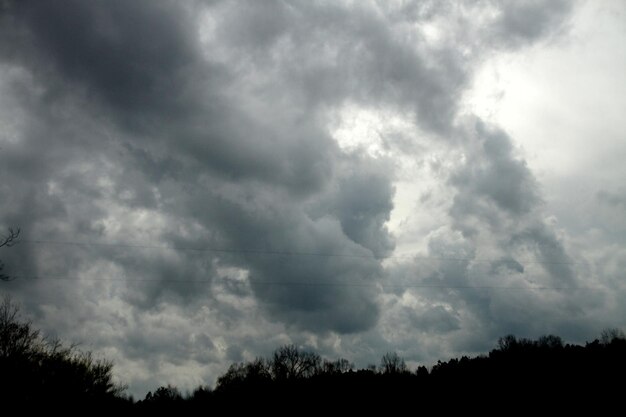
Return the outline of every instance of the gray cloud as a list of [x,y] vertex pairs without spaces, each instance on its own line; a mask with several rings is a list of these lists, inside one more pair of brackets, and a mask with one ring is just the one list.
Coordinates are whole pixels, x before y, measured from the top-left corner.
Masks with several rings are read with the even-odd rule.
[[[178,95],[184,92],[184,71],[196,61],[194,33],[191,17],[184,8],[176,7],[172,2],[161,2],[157,5],[142,1],[129,5],[122,2],[95,2],[91,4],[69,0],[60,4],[39,4],[35,2],[8,2],[8,14],[5,18],[16,25],[8,32],[14,43],[2,45],[6,55],[24,62],[39,76],[56,78],[84,88],[86,97],[100,99],[109,104],[119,117],[132,113],[132,117],[125,120],[135,123],[132,119],[153,113],[184,111],[186,105],[193,105]],[[47,84],[51,95],[62,94],[66,84],[56,85]]]
[[531,0],[523,1],[502,1],[498,16],[493,25],[491,35],[495,41],[509,48],[523,45],[551,35],[562,26],[563,16],[568,14],[572,8],[573,2],[563,1],[544,2]]
[[602,190],[597,193],[597,197],[599,201],[603,203],[613,207],[620,208],[626,207],[626,197],[623,192],[619,193],[610,192],[605,190]]
[[509,215],[516,218],[526,215],[539,204],[539,195],[535,181],[524,161],[515,158],[510,138],[503,132],[489,132],[481,122],[477,120],[475,130],[469,132],[469,144],[464,165],[452,175],[451,182],[459,191],[455,198],[451,213],[452,217],[467,224],[457,226],[466,234],[476,233],[475,226],[484,224],[471,224],[475,219],[487,220],[492,227],[499,227],[498,222],[502,222],[501,216]]
[[415,328],[429,332],[433,332],[439,334],[449,332],[460,328],[460,320],[440,305],[432,308],[426,311],[421,312],[417,312],[413,309],[408,309],[408,314],[410,314],[410,321]]
[[[76,341],[87,341],[120,364],[135,393],[151,388],[154,380],[190,386],[212,379],[231,362],[269,353],[277,345],[291,342],[365,362],[377,362],[379,352],[397,349],[415,362],[484,348],[502,333],[529,333],[561,330],[576,337],[588,334],[601,319],[584,317],[584,311],[602,305],[607,294],[501,291],[491,287],[580,286],[566,240],[547,218],[542,189],[512,138],[502,130],[460,112],[462,97],[481,62],[496,52],[512,51],[558,34],[568,21],[569,2],[479,2],[470,5],[451,2],[412,2],[400,5],[293,2],[191,2],[150,1],[66,2],[41,5],[28,1],[2,3],[0,22],[0,194],[0,225],[21,225],[25,242],[2,256],[8,268],[40,279],[14,281],[10,290],[43,328]],[[406,180],[405,161],[432,167],[438,186],[416,211],[441,201],[436,219],[425,219],[421,259],[390,258],[398,244],[388,222],[394,212],[399,178]],[[330,128],[339,113],[350,107],[408,115],[412,131],[384,136],[384,155],[372,155],[364,148],[342,148]],[[31,240],[80,241],[107,245],[41,244]],[[598,198],[610,204],[617,199],[601,193]],[[433,178],[413,178],[416,184]]]
[[[511,138],[504,132],[487,126],[480,120],[471,119],[459,126],[458,132],[464,142],[462,163],[451,169],[449,179],[455,193],[449,211],[451,229],[430,236],[428,254],[443,258],[433,261],[429,267],[420,266],[418,259],[410,269],[427,286],[419,295],[456,308],[466,324],[475,320],[490,325],[480,328],[483,340],[492,339],[503,333],[538,334],[552,331],[557,327],[578,328],[577,338],[582,338],[590,329],[583,324],[583,305],[590,305],[590,300],[581,294],[575,295],[576,287],[582,283],[573,270],[573,261],[553,227],[544,220],[544,208],[539,185],[524,161],[518,155]],[[470,346],[474,343],[465,337],[461,345]],[[545,316],[552,317],[550,321],[541,320]],[[524,291],[538,286],[540,290]],[[545,287],[558,289],[545,291]]]
[[[37,120],[60,154],[58,163],[45,156],[51,165],[42,170],[41,192],[48,194],[52,182],[65,200],[58,207],[65,210],[66,230],[77,234],[77,216],[85,215],[83,231],[104,238],[122,237],[125,230],[135,230],[133,210],[147,210],[163,217],[161,226],[143,233],[146,238],[164,240],[169,235],[180,242],[257,250],[296,250],[304,252],[386,253],[394,245],[383,224],[392,208],[391,171],[360,170],[354,163],[367,167],[366,156],[343,156],[323,126],[282,113],[254,114],[227,91],[234,86],[219,73],[223,65],[203,59],[190,12],[168,3],[137,3],[129,8],[117,3],[87,5],[71,2],[46,9],[23,3],[9,5],[9,17],[21,33],[15,46],[3,45],[8,60],[34,76],[32,82],[50,90],[51,102],[36,106],[49,120]],[[249,270],[253,289],[277,318],[309,328],[354,331],[374,325],[378,314],[375,287],[337,291],[326,286],[310,288],[281,283],[285,281],[320,281],[324,284],[345,278],[374,283],[382,273],[377,261],[326,258],[289,263],[273,257],[231,255],[221,261]],[[148,277],[157,284],[138,284],[142,291],[129,298],[133,306],[147,308],[166,291],[197,296],[207,293],[189,285],[168,284],[177,277],[211,280],[214,273],[211,262],[200,262],[180,255],[146,254],[133,250],[121,255],[100,253],[134,278]],[[307,206],[322,198],[333,212],[320,213],[317,218],[309,218]],[[182,237],[173,221],[195,225],[193,237]],[[34,131],[20,146],[40,147],[41,133]],[[51,220],[47,217],[23,210],[22,224],[32,224],[33,219]],[[254,24],[247,24],[248,30],[264,32],[264,19],[255,15]],[[233,49],[245,46],[246,34],[233,35]],[[42,74],[34,64],[52,64],[52,68]],[[36,227],[27,227],[31,238],[38,238]],[[352,191],[357,187],[369,186],[367,194]],[[61,110],[50,113],[49,103]],[[70,204],[79,213],[67,213]],[[42,159],[35,151],[29,158]]]

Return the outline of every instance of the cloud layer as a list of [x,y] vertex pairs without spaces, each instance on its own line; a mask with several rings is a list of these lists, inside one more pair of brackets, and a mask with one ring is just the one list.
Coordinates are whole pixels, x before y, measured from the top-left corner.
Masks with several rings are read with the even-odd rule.
[[[1,253],[6,264],[21,278],[6,286],[45,329],[87,344],[121,364],[120,374],[138,394],[155,380],[189,386],[213,380],[230,362],[266,353],[279,344],[293,342],[365,362],[395,348],[412,361],[427,361],[443,355],[480,350],[502,333],[560,332],[572,337],[586,337],[605,316],[592,310],[612,311],[604,291],[585,291],[584,266],[575,267],[565,233],[557,228],[547,211],[541,186],[516,142],[503,130],[463,110],[462,101],[480,65],[495,54],[510,54],[566,35],[572,4],[565,2],[358,2],[262,2],[68,1],[45,4],[28,1],[4,1],[0,18],[1,224],[21,226],[25,237],[19,248]],[[608,207],[623,208],[621,195],[602,189],[597,200]],[[402,227],[392,221],[400,213],[408,214]],[[407,238],[420,244],[406,247]]]

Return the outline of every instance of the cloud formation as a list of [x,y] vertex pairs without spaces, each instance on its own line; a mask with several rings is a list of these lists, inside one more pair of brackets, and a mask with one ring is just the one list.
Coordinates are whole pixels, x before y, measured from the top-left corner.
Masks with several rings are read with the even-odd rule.
[[[1,225],[20,225],[25,233],[22,246],[1,256],[18,275],[39,278],[16,280],[9,289],[44,327],[85,342],[119,362],[137,393],[156,378],[188,386],[212,380],[229,362],[266,353],[280,343],[294,342],[366,362],[385,350],[398,349],[414,362],[445,353],[478,350],[504,332],[566,331],[578,338],[596,323],[579,319],[604,301],[603,295],[488,291],[489,287],[582,287],[561,233],[547,215],[541,187],[516,142],[504,130],[462,110],[462,100],[480,64],[495,54],[510,53],[563,35],[572,13],[570,2],[330,2],[276,2],[68,1],[49,3],[4,1],[0,18]],[[417,228],[416,238],[423,243],[414,257],[399,256],[399,239]],[[393,213],[413,211],[420,224],[410,217],[404,230],[390,228]],[[416,208],[407,208],[406,182],[425,191]],[[363,113],[374,128],[336,133]],[[597,200],[618,208],[620,198],[603,190]],[[537,317],[551,317],[544,325],[537,324]],[[395,131],[389,119],[402,120]]]

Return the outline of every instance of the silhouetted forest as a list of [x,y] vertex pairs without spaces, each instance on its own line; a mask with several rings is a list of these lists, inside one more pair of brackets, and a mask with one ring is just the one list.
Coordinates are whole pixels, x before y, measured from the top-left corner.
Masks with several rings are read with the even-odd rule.
[[89,352],[82,352],[73,345],[65,345],[60,340],[46,338],[28,322],[20,319],[18,306],[6,297],[0,306],[0,399],[2,404],[18,404],[23,407],[31,407],[41,405],[67,405],[80,406],[98,404],[114,406],[129,402],[123,395],[125,387],[114,383],[112,374],[113,363],[103,359],[97,359]]
[[55,340],[47,340],[28,322],[21,320],[17,306],[6,297],[0,308],[0,399],[4,405],[79,407],[99,407],[141,412],[186,411],[211,412],[222,410],[233,412],[331,412],[335,410],[406,410],[417,412],[436,408],[440,410],[479,409],[492,414],[502,402],[514,408],[502,410],[507,412],[542,405],[569,411],[591,406],[596,410],[611,409],[622,395],[626,368],[626,339],[620,329],[604,330],[599,338],[584,345],[566,344],[557,336],[550,335],[531,340],[510,335],[500,338],[497,347],[485,355],[439,361],[429,369],[421,366],[412,371],[397,353],[384,353],[379,365],[357,370],[348,359],[327,360],[315,353],[290,345],[279,347],[271,357],[233,364],[217,381],[215,388],[200,386],[192,392],[183,394],[176,387],[164,385],[137,402],[125,394],[125,387],[113,382],[113,364]]

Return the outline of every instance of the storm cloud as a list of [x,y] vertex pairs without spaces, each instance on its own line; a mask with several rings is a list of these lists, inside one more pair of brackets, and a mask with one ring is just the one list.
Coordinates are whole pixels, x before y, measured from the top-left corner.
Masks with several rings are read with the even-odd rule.
[[[46,331],[84,343],[120,363],[119,375],[141,396],[155,379],[188,387],[213,380],[230,362],[265,354],[281,343],[296,343],[366,363],[387,350],[396,349],[414,363],[427,361],[440,354],[481,350],[503,333],[526,335],[552,331],[576,338],[588,337],[594,326],[604,323],[606,291],[587,291],[591,262],[576,267],[577,244],[551,217],[540,178],[534,174],[518,141],[502,128],[465,108],[464,100],[481,65],[494,56],[518,53],[568,37],[575,2],[361,2],[117,1],[67,2],[4,1],[0,10],[0,225],[22,227],[21,244],[0,254],[7,267],[18,279],[2,285]],[[620,209],[622,198],[603,189],[594,194],[599,204]],[[595,285],[603,285],[604,273],[594,273]]]

